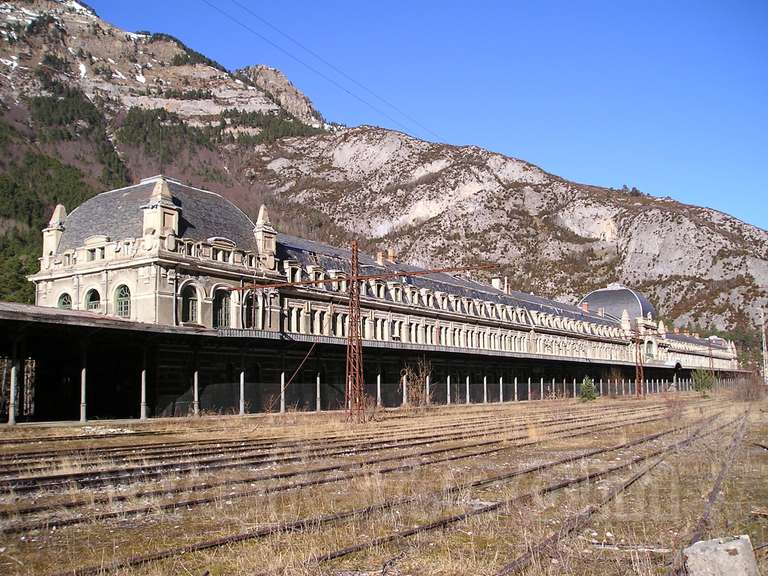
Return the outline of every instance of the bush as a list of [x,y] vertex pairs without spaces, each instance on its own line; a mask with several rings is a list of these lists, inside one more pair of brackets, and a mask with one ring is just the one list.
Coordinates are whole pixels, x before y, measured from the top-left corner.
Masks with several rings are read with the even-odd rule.
[[705,397],[708,392],[712,390],[714,383],[714,375],[709,371],[701,369],[697,369],[692,373],[693,385],[694,390],[701,393]]
[[589,401],[593,401],[597,399],[597,391],[595,387],[593,379],[587,376],[585,376],[582,381],[581,385],[580,396],[580,401],[585,402]]

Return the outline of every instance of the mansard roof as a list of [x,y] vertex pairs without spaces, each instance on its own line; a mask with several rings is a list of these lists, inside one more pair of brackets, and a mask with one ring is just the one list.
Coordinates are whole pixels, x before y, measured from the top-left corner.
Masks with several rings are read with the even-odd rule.
[[607,287],[593,291],[582,298],[580,305],[587,303],[590,310],[596,311],[602,308],[607,315],[617,320],[621,319],[625,309],[631,320],[639,317],[647,318],[649,314],[651,319],[657,319],[656,310],[644,295],[637,291],[619,284],[612,284]]
[[718,337],[702,338],[691,334],[675,333],[667,333],[666,338],[671,340],[702,346],[710,346],[714,349],[728,349],[728,342]]
[[[609,318],[600,316],[596,313],[584,311],[579,307],[517,291],[505,292],[463,276],[446,273],[435,273],[427,276],[407,277],[396,280],[406,286],[412,286],[444,292],[459,297],[475,299],[522,308],[539,313],[545,313],[589,322],[615,326],[617,322]],[[296,260],[303,266],[316,265],[327,271],[337,270],[349,273],[350,251],[345,249],[284,234],[278,234],[277,243],[277,258],[281,260]],[[384,261],[381,266],[373,257],[361,253],[359,257],[360,267],[360,274],[365,275],[399,271],[412,272],[423,270],[422,268],[398,262]]]
[[143,216],[141,208],[147,203],[157,181],[162,178],[166,180],[171,193],[173,203],[180,208],[179,236],[201,241],[214,237],[224,237],[234,241],[239,248],[254,251],[256,247],[253,232],[255,225],[249,217],[231,202],[216,193],[184,185],[169,178],[159,176],[142,180],[139,184],[119,189],[103,192],[88,200],[69,213],[64,222],[64,229],[58,248],[59,252],[77,248],[85,244],[86,238],[95,235],[105,235],[112,241],[143,236]]

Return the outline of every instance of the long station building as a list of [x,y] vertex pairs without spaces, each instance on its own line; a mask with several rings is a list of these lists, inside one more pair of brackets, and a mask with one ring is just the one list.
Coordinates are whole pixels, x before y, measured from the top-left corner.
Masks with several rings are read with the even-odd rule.
[[[255,221],[219,194],[185,185],[163,175],[124,188],[103,192],[70,211],[58,205],[43,235],[40,271],[29,278],[35,285],[35,306],[0,302],[0,358],[2,373],[2,413],[11,420],[53,420],[168,416],[189,414],[334,409],[343,407],[346,339],[349,326],[347,283],[350,267],[350,250],[277,233],[264,206]],[[427,386],[431,403],[499,402],[575,395],[584,376],[591,376],[605,394],[632,394],[637,364],[642,363],[647,389],[662,390],[686,381],[698,367],[728,378],[739,371],[734,343],[667,329],[648,300],[635,290],[615,284],[588,294],[575,306],[511,290],[506,280],[494,278],[489,286],[464,274],[437,273],[361,283],[364,372],[367,393],[381,406],[396,406],[408,401],[407,386]],[[391,251],[360,257],[360,274],[371,275],[421,270],[399,261]],[[271,283],[328,280],[318,285],[260,288]],[[423,382],[407,382],[416,373]]]

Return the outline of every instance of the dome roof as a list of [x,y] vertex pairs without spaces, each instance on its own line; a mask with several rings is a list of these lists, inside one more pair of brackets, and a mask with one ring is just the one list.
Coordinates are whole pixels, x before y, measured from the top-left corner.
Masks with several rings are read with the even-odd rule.
[[582,298],[579,305],[587,304],[590,311],[604,310],[607,316],[620,320],[625,309],[631,320],[640,317],[648,318],[649,314],[652,319],[657,319],[657,314],[655,308],[644,295],[637,291],[619,284],[612,284],[607,287],[593,291]]
[[143,215],[141,207],[147,203],[158,180],[164,179],[171,193],[173,203],[180,208],[179,236],[202,242],[214,237],[222,237],[231,240],[242,249],[255,250],[254,224],[250,218],[230,201],[215,193],[187,186],[169,178],[159,176],[143,179],[139,184],[101,193],[88,200],[69,213],[63,224],[63,231],[58,248],[58,253],[85,245],[86,238],[96,235],[106,235],[111,241],[141,237],[143,233]]

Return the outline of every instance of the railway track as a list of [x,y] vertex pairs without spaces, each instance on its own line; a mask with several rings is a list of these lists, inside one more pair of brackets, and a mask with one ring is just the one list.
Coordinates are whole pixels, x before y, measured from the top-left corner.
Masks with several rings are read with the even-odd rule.
[[[746,432],[746,417],[744,417],[739,427],[734,434],[718,473],[708,494],[702,512],[693,528],[687,537],[687,546],[691,546],[702,539],[708,523],[721,492],[722,486],[732,467],[739,447],[743,440]],[[681,547],[673,557],[667,576],[684,576],[686,572],[684,565],[686,561]]]
[[[352,465],[359,470],[343,475],[281,484],[227,494],[229,500],[240,498],[265,495],[339,482],[366,475],[375,474],[384,475],[462,459],[480,456],[498,452],[500,448],[496,447],[466,454],[451,454],[466,447],[459,446],[439,452],[449,452],[446,456],[382,468],[368,469],[375,459]],[[146,514],[158,510],[171,510],[213,503],[217,500],[216,496],[171,501],[164,504],[155,502],[146,506],[113,512],[104,512],[89,516],[77,516],[69,518],[48,518],[42,521],[20,523],[3,527],[7,534],[47,528],[51,526],[61,527],[112,518]],[[35,505],[3,511],[3,516],[20,516],[44,512],[53,509],[72,509],[94,504],[106,504],[154,496],[171,496],[192,491],[188,488],[177,487],[168,489],[157,489],[130,495],[120,494],[101,497],[93,497],[67,502],[58,502],[48,505]],[[500,449],[509,449],[535,445],[548,440],[582,435],[661,420],[662,415],[637,419],[621,420],[609,425],[603,425],[599,422],[583,424],[563,430],[537,440],[517,443]],[[189,487],[197,490],[225,486],[230,488],[236,485],[249,485],[255,482],[283,479],[287,474],[278,472],[270,475],[263,475]],[[318,473],[339,472],[350,468],[349,463],[298,472],[303,475]],[[384,458],[377,461],[407,460],[408,455],[398,457]]]
[[[0,467],[26,460],[39,460],[43,458],[58,458],[70,456],[81,456],[96,457],[110,455],[114,457],[150,455],[154,453],[167,453],[175,449],[188,452],[191,439],[186,439],[167,442],[150,443],[138,447],[134,444],[113,446],[81,447],[54,450],[6,451],[0,455]],[[357,440],[378,436],[381,430],[394,433],[399,430],[414,431],[455,426],[455,414],[439,412],[433,415],[426,415],[418,421],[429,420],[429,424],[415,426],[412,417],[401,423],[407,417],[401,416],[397,418],[391,416],[379,424],[377,432],[371,433],[366,430],[359,432],[328,433],[323,435],[322,441]],[[271,436],[265,438],[263,432],[253,436],[248,435],[232,439],[210,438],[193,440],[196,446],[215,447],[248,442],[266,446],[275,445],[295,446],[297,442],[304,442],[312,438],[306,437]],[[509,404],[482,410],[472,410],[460,416],[463,423],[486,422],[489,416],[494,417],[504,413]],[[559,404],[555,406],[537,406],[525,412],[526,417],[550,413],[558,409],[573,409],[574,405]],[[200,434],[213,434],[216,430],[198,430],[191,433]],[[627,401],[627,407],[642,405],[643,401]],[[97,438],[77,436],[73,440],[93,440]],[[138,434],[116,435],[130,439]],[[46,441],[43,437],[34,442]],[[519,419],[525,416],[518,414]]]
[[[307,460],[326,458],[332,455],[343,455],[360,454],[373,449],[379,450],[396,448],[390,441],[373,441],[368,445],[360,443],[335,451],[318,451],[313,453],[293,454],[270,458],[262,453],[256,452],[248,456],[208,458],[196,461],[158,463],[153,465],[115,468],[111,469],[8,478],[0,480],[0,493],[22,494],[47,489],[59,489],[73,486],[86,487],[131,483],[158,478],[170,472],[178,474],[195,471],[209,472],[226,469],[247,468],[257,465],[264,466],[270,464],[303,462]],[[402,441],[408,448],[459,439],[463,440],[485,437],[511,430],[518,431],[533,425],[539,428],[549,428],[560,424],[584,419],[584,413],[570,418],[550,418],[518,423],[504,421],[474,432],[468,432],[466,428],[443,435],[434,435],[416,440],[412,436]],[[615,412],[615,414],[660,413],[664,409],[658,406],[644,409],[631,409]],[[500,442],[519,439],[520,435],[494,440],[484,440],[465,447],[477,447]],[[441,452],[445,449],[429,449],[413,455],[422,456]],[[399,456],[380,459],[375,463],[388,461]],[[291,476],[299,475],[302,471],[285,472]]]
[[[669,455],[668,450],[663,453],[651,456],[659,458],[645,466],[626,480],[612,487],[605,496],[596,503],[588,506],[576,514],[569,517],[563,522],[561,529],[529,548],[529,550],[511,562],[503,566],[496,572],[495,576],[506,576],[519,572],[528,567],[536,557],[554,549],[560,541],[585,525],[592,516],[645,475],[649,473]],[[737,419],[737,425],[733,434],[732,447],[743,435],[747,416],[743,415]],[[717,432],[721,428],[714,429],[711,433]],[[685,441],[684,445],[690,444],[690,441]]]
[[[263,538],[274,534],[296,532],[337,523],[344,520],[365,517],[373,513],[418,502],[424,497],[437,498],[449,496],[470,488],[507,481],[520,476],[549,469],[559,465],[575,462],[601,454],[637,446],[682,430],[688,426],[678,426],[620,444],[592,450],[501,474],[483,477],[462,485],[429,494],[386,500],[373,505],[329,515],[311,517],[284,523],[276,524],[245,532],[128,558],[107,564],[75,568],[65,571],[60,575],[86,576],[114,571],[159,561],[181,555],[215,548],[241,542]],[[636,464],[684,445],[693,441],[707,424],[715,420],[717,415],[697,422],[699,428],[685,439],[628,462],[577,478],[552,484],[543,489],[544,493],[554,492],[575,484],[627,469]],[[420,532],[434,530],[462,520],[472,515],[488,513],[526,498],[534,498],[532,493],[461,515],[444,518],[418,528],[388,536],[389,541],[401,539]],[[378,540],[336,551],[314,560],[326,561],[370,547],[380,545],[382,541]],[[634,422],[623,422],[610,427],[615,428],[634,424]],[[733,423],[728,422],[708,433],[713,433]]]
[[[302,438],[294,440],[273,441],[260,438],[243,438],[231,440],[212,440],[202,443],[197,440],[195,449],[189,447],[190,441],[169,443],[158,446],[121,448],[114,451],[96,454],[81,450],[38,452],[16,456],[12,455],[6,456],[6,462],[0,456],[0,474],[9,475],[46,470],[60,463],[63,456],[77,456],[82,459],[77,462],[80,466],[97,465],[101,462],[93,460],[108,454],[111,463],[120,463],[140,462],[145,466],[153,460],[164,460],[174,456],[190,457],[224,453],[229,454],[246,452],[261,449],[282,449],[286,451],[298,448],[327,447],[330,443],[346,440],[351,447],[386,443],[387,437],[378,432],[373,434],[352,435],[324,435],[322,439]],[[429,436],[435,436],[435,431],[465,429],[477,429],[478,424],[488,425],[488,418],[484,415],[463,420],[458,427],[455,422],[421,427],[399,427],[387,430],[390,439],[403,440],[416,439],[419,432],[430,432]],[[530,422],[531,418],[552,413],[552,409],[521,415],[510,415],[506,421],[514,420]],[[39,462],[43,457],[48,461],[35,467],[22,463],[26,461]],[[396,436],[401,430],[406,430],[411,436]],[[59,457],[58,461],[51,460]]]
[[[381,537],[333,551],[317,557],[313,562],[322,563],[340,558],[361,551],[381,546],[413,536],[440,529],[466,520],[472,517],[505,510],[514,505],[520,505],[532,502],[535,497],[544,496],[578,484],[608,476],[617,472],[628,470],[633,466],[659,456],[663,457],[652,465],[651,469],[673,450],[689,444],[698,437],[701,431],[712,419],[702,422],[696,431],[683,440],[634,458],[627,462],[576,477],[554,482],[540,489],[499,501],[458,514],[443,517],[429,523],[419,525]],[[651,437],[645,437],[635,441],[626,443],[614,449],[622,449],[636,446],[647,441]],[[711,435],[734,422],[728,422],[710,431]],[[634,480],[626,484],[625,488],[650,470],[645,470],[643,474],[633,475]]]

